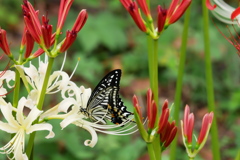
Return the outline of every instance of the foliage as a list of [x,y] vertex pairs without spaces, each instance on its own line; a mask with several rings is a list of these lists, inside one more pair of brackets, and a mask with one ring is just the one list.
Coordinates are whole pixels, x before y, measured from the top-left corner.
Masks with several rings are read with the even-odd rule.
[[[69,51],[68,56],[64,70],[71,72],[80,56],[79,65],[73,78],[79,82],[79,85],[95,86],[106,70],[110,70],[116,66],[124,69],[123,81],[128,81],[128,79],[146,78],[148,76],[146,38],[137,31],[132,20],[128,16],[126,19],[126,14],[118,1],[114,1],[102,0],[104,1],[95,0],[87,1],[77,0],[73,3],[77,4],[76,10],[71,11],[70,17],[76,17],[78,8],[87,8],[90,14],[87,23],[80,33],[78,39]],[[213,21],[209,27],[210,31],[214,79],[214,83],[218,116],[226,129],[233,134],[235,138],[230,137],[231,140],[223,138],[220,139],[222,146],[227,145],[231,146],[224,149],[222,153],[224,157],[233,158],[236,154],[238,150],[232,148],[239,148],[239,127],[235,127],[240,110],[240,92],[239,81],[240,77],[239,70],[240,62],[235,50],[219,33],[216,26],[224,33],[228,33],[224,25],[217,22],[212,17]],[[69,127],[60,132],[60,127],[55,131],[57,136],[53,139],[47,140],[43,138],[46,133],[37,137],[35,152],[39,160],[42,159],[83,159],[88,160],[92,159],[101,160],[120,159],[129,160],[138,159],[145,150],[143,142],[135,134],[132,138],[128,136],[122,137],[103,135],[99,136],[99,142],[96,147],[92,149],[84,146],[83,143],[88,135],[83,133],[79,128]],[[202,32],[202,21],[201,16],[195,16],[201,14],[199,2],[193,2],[192,18],[193,22],[189,31],[189,43],[184,81],[183,102],[196,104],[197,109],[206,106],[206,91],[204,69],[204,60]],[[160,90],[166,90],[174,88],[176,80],[182,29],[182,23],[181,21],[170,27],[162,36],[159,42],[159,68]],[[21,32],[22,25],[18,25],[20,12],[19,7],[20,3],[13,0],[0,1],[0,27],[4,28],[16,36]],[[36,3],[45,6],[50,5],[55,9],[58,7],[47,1],[36,1]],[[170,99],[174,99],[173,90],[163,94]],[[73,22],[69,21],[65,28],[72,28]],[[227,117],[223,123],[221,118],[227,111]],[[120,65],[116,63],[113,59],[119,59]],[[232,127],[228,128],[230,119]],[[0,64],[1,68],[4,68],[5,64]],[[14,47],[14,38],[11,45]],[[181,150],[177,153],[183,155]],[[56,127],[58,122],[53,122]],[[129,83],[124,85],[131,85],[130,81]]]

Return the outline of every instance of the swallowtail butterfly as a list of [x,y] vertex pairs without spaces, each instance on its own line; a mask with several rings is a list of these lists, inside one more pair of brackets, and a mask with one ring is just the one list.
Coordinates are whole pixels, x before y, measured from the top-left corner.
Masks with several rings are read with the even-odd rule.
[[119,87],[121,75],[121,71],[120,69],[116,69],[107,74],[98,84],[93,91],[88,101],[87,106],[86,108],[81,108],[81,112],[93,121],[103,123],[101,124],[106,124],[106,120],[108,120],[115,124],[120,124],[127,121],[131,121],[128,118],[132,113],[126,110],[126,107],[119,96]]

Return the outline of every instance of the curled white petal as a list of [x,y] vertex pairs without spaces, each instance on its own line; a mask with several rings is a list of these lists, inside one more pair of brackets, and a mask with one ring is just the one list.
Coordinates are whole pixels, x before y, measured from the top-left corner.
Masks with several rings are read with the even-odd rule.
[[90,140],[85,140],[84,145],[87,146],[92,147],[93,148],[96,144],[98,140],[98,137],[95,130],[91,127],[87,125],[82,125],[81,127],[88,131],[91,135],[92,139]]
[[26,130],[26,133],[29,134],[35,131],[46,130],[50,131],[49,132],[49,133],[45,138],[49,139],[47,138],[53,138],[55,135],[53,131],[52,130],[52,125],[48,123],[42,123],[40,124],[35,124],[30,127]]
[[61,112],[67,113],[70,107],[74,104],[75,104],[76,101],[72,98],[68,98],[64,100],[59,104],[59,106],[58,111]]

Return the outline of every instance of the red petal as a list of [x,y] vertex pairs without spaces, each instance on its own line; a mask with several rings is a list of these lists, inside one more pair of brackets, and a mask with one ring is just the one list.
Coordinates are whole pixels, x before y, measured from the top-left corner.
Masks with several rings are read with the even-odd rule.
[[239,7],[233,11],[231,15],[231,19],[234,20],[240,13],[240,7]]
[[206,6],[209,10],[213,10],[218,6],[216,4],[212,5],[211,6],[210,0],[206,0]]

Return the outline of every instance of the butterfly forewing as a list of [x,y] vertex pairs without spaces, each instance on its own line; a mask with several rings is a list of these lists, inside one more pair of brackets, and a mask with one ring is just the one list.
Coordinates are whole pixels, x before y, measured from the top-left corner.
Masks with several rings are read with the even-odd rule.
[[111,122],[115,124],[119,124],[126,121],[129,121],[128,116],[132,114],[132,113],[127,111],[120,97],[119,96],[119,88],[121,73],[121,69],[116,69],[118,70],[114,70],[109,73],[101,80],[93,91],[88,101],[86,109],[84,109],[85,115],[86,115],[91,119],[96,122],[99,122],[105,124],[106,122],[105,118],[106,119],[110,120]]

